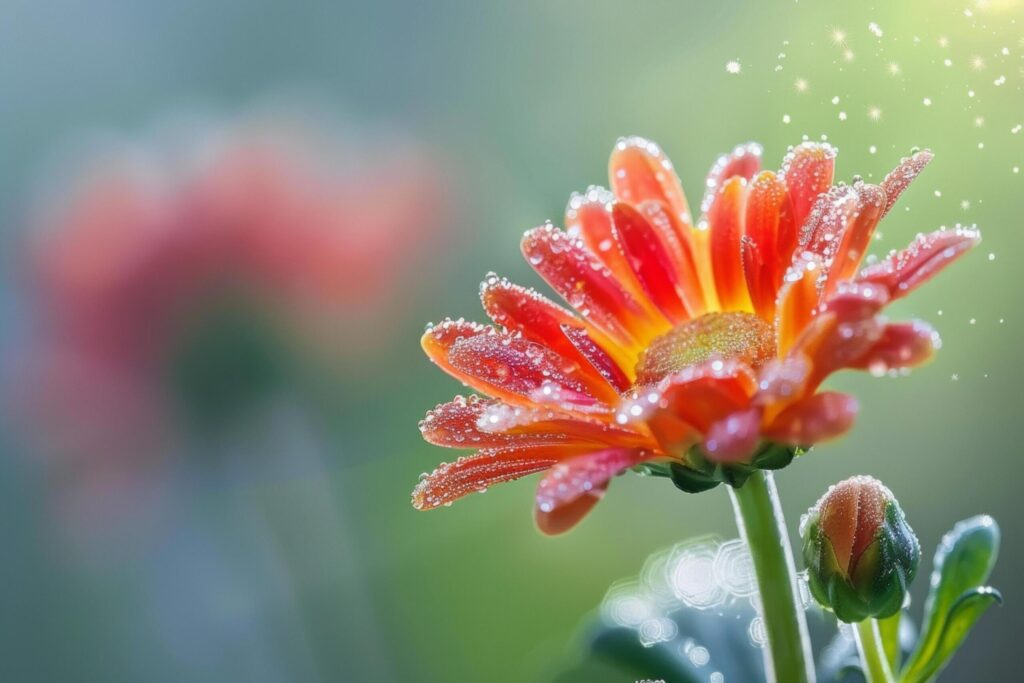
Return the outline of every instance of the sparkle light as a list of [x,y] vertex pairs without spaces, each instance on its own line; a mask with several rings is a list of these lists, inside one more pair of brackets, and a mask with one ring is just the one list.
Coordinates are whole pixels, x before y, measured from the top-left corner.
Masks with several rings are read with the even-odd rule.
[[796,91],[802,93],[807,91],[809,85],[806,79],[802,78],[798,78],[794,83],[794,87]]

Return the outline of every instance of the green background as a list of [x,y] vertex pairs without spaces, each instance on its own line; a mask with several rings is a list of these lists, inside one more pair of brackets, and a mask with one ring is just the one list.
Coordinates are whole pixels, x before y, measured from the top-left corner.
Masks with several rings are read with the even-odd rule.
[[[945,342],[934,363],[902,379],[838,376],[831,385],[858,395],[863,409],[853,433],[797,462],[778,477],[790,526],[830,483],[853,474],[872,473],[894,490],[926,550],[959,518],[987,511],[1004,526],[1003,554],[994,576],[1008,603],[985,617],[945,679],[1008,680],[1017,674],[1024,608],[1014,580],[1024,574],[1020,498],[1021,331],[1021,268],[1013,259],[1022,239],[1024,136],[1010,131],[1024,120],[1024,5],[1010,0],[877,3],[785,2],[326,2],[12,2],[0,8],[0,204],[8,255],[15,256],[20,215],[43,160],[82,132],[100,128],[135,133],[165,112],[198,104],[231,114],[277,92],[314,92],[347,119],[405,130],[438,150],[442,179],[455,207],[450,245],[406,275],[415,304],[373,360],[338,380],[331,412],[332,442],[310,454],[275,450],[271,439],[217,471],[179,480],[173,512],[141,524],[100,561],[83,562],[56,537],[49,508],[50,485],[38,462],[7,436],[0,474],[1,669],[6,680],[199,680],[546,681],[565,656],[574,627],[615,579],[635,573],[649,553],[697,533],[735,534],[726,494],[682,495],[665,482],[629,476],[616,480],[605,500],[577,530],[556,539],[541,537],[531,521],[533,480],[502,486],[443,510],[418,514],[407,501],[418,474],[454,456],[420,441],[416,425],[425,410],[462,389],[425,361],[416,343],[425,323],[449,315],[481,319],[476,285],[489,269],[530,285],[540,284],[517,253],[521,232],[550,218],[558,223],[570,192],[606,180],[607,155],[619,135],[640,134],[658,141],[674,161],[693,205],[714,156],[747,139],[763,142],[767,167],[777,166],[789,145],[825,134],[840,150],[836,177],[878,179],[914,146],[931,147],[937,158],[883,224],[876,253],[902,246],[917,233],[960,222],[980,225],[984,244],[949,272],[891,310],[894,318],[927,318]],[[1,311],[6,338],[17,339],[24,306],[14,287],[6,288]],[[8,341],[5,355],[15,364],[17,343]],[[919,609],[926,573],[914,589]]]

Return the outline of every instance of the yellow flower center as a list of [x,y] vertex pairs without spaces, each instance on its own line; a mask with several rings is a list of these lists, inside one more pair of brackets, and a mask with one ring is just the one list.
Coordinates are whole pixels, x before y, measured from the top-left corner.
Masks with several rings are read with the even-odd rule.
[[776,341],[773,327],[754,314],[745,312],[718,312],[706,314],[682,324],[654,340],[641,355],[636,370],[636,383],[641,385],[652,384],[671,374],[678,372],[690,366],[714,359],[733,359],[742,361],[754,368],[758,368],[774,356],[776,351]]

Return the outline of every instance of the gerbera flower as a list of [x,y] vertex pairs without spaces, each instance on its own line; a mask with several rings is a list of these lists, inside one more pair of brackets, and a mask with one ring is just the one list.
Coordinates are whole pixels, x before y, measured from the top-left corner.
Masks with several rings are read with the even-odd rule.
[[559,533],[575,525],[603,495],[612,477],[632,467],[670,476],[683,489],[699,492],[723,481],[739,486],[754,468],[779,468],[801,450],[849,430],[858,407],[853,397],[819,389],[830,373],[849,368],[881,373],[904,370],[925,361],[939,344],[935,331],[924,322],[889,322],[879,314],[885,305],[908,294],[979,241],[977,230],[959,227],[918,236],[907,248],[860,269],[876,226],[933,155],[916,151],[876,186],[859,180],[832,185],[836,150],[825,143],[804,143],[790,150],[778,172],[760,171],[761,146],[749,143],[720,158],[711,169],[696,225],[671,163],[656,144],[637,137],[619,140],[610,158],[610,191],[595,187],[569,200],[564,231],[548,224],[526,232],[521,249],[531,266],[576,312],[570,312],[536,292],[491,274],[480,287],[483,304],[494,326],[449,319],[429,329],[421,340],[428,357],[444,370],[484,396],[459,397],[430,411],[420,425],[425,440],[444,447],[477,449],[477,453],[443,465],[424,477],[413,492],[413,506],[428,510],[497,483],[544,471],[536,496],[536,520],[544,533]]

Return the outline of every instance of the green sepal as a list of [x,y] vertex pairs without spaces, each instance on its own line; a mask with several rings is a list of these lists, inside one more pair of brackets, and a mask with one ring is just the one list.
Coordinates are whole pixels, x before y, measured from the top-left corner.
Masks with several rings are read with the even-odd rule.
[[935,555],[931,586],[925,606],[925,615],[921,640],[901,674],[901,681],[908,683],[923,683],[930,680],[940,672],[963,641],[972,627],[990,605],[1003,601],[999,592],[985,585],[997,559],[1000,535],[999,527],[991,517],[983,515],[959,522],[943,539]]
[[722,482],[711,473],[694,469],[673,461],[669,466],[671,480],[677,488],[688,493],[698,493],[715,488]]

